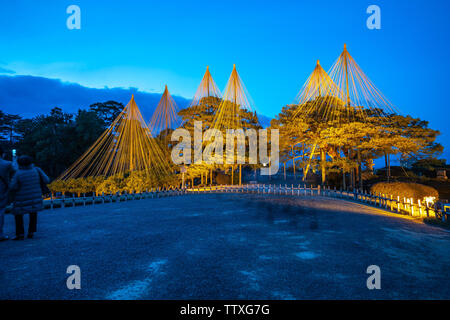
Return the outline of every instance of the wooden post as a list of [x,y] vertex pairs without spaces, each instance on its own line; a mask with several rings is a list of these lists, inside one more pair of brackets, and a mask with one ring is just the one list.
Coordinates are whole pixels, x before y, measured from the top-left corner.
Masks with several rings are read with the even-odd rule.
[[326,180],[326,155],[325,151],[321,146],[320,150],[320,154],[321,158],[320,163],[321,161],[321,181],[322,185],[325,184]]
[[293,158],[293,167],[294,181],[296,178],[296,169],[295,162],[295,158]]
[[239,185],[243,184],[242,183],[242,164],[239,164]]
[[234,165],[232,165],[231,176],[231,185],[234,185]]
[[362,171],[361,155],[361,151],[358,147],[357,152],[357,159],[358,165],[357,169],[358,173],[358,179],[359,189],[362,190],[363,188]]
[[419,212],[419,216],[422,217],[423,212],[421,204],[421,200],[419,198],[418,200],[418,204]]

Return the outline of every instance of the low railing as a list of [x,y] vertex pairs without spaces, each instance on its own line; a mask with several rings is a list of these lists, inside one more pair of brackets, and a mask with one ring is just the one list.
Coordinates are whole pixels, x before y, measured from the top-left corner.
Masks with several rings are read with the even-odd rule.
[[421,218],[430,217],[445,220],[449,220],[449,213],[445,212],[433,205],[418,200],[395,197],[391,195],[362,192],[357,190],[349,191],[339,190],[335,188],[316,186],[299,185],[263,184],[247,184],[243,185],[224,185],[197,187],[185,189],[161,190],[155,190],[138,193],[122,193],[94,196],[72,197],[51,198],[44,200],[44,207],[47,209],[70,207],[135,200],[183,195],[188,194],[213,193],[239,193],[280,195],[301,196],[322,196],[334,198],[345,199],[372,206],[377,207],[396,213]]
[[412,198],[405,198],[395,197],[391,195],[368,193],[370,192],[361,192],[357,190],[349,191],[339,190],[335,188],[316,186],[317,187],[303,185],[293,186],[295,185],[267,184],[248,184],[240,186],[234,185],[230,186],[207,187],[188,189],[191,193],[211,192],[211,188],[215,188],[223,193],[250,193],[265,194],[301,196],[321,196],[351,200],[357,202],[377,207],[396,213],[420,218],[431,217],[442,219],[448,219],[449,213],[444,212],[433,205],[426,203],[422,203],[419,198],[416,203]]
[[76,196],[68,197],[64,196],[57,198],[50,197],[50,198],[43,201],[45,210],[46,209],[63,208],[67,207],[84,206],[88,205],[108,203],[128,201],[133,200],[139,200],[144,199],[165,197],[172,196],[176,196],[186,194],[180,189],[175,189],[171,190],[156,190],[148,191],[137,193],[127,193],[127,192],[111,194],[107,194],[88,196],[74,197]]

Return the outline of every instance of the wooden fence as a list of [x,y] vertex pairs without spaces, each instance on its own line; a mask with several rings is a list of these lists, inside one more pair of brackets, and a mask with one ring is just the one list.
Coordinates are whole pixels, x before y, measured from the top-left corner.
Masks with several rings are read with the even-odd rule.
[[278,195],[301,196],[321,196],[349,200],[371,206],[378,207],[396,213],[421,218],[431,217],[448,221],[450,213],[443,211],[428,203],[424,203],[419,199],[393,197],[392,195],[380,194],[375,194],[356,190],[350,191],[339,190],[328,187],[300,185],[262,184],[246,184],[241,186],[235,185],[224,185],[200,187],[187,189],[161,190],[154,190],[138,193],[121,193],[96,196],[68,197],[52,198],[44,200],[44,208],[49,209],[71,207],[126,201],[175,196],[179,196],[189,194],[212,193],[240,193]]

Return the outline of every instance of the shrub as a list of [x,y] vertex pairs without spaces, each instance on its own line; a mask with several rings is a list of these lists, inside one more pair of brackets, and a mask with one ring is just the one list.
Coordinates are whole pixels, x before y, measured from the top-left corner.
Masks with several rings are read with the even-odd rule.
[[124,174],[117,174],[116,175],[110,176],[97,186],[96,192],[99,194],[106,193],[104,194],[108,194],[110,193],[114,194],[118,192],[121,192],[126,189]]
[[400,198],[412,198],[416,200],[418,199],[422,200],[426,197],[435,197],[436,201],[439,197],[439,194],[437,190],[432,187],[420,184],[407,182],[390,182],[392,183],[384,182],[379,182],[371,187],[371,192],[378,194],[380,193],[388,196],[392,195],[395,197],[400,196]]
[[215,177],[216,183],[220,185],[230,184],[231,182],[231,176],[228,175],[221,172],[218,172]]
[[165,186],[166,188],[179,186],[181,179],[181,175],[167,175],[162,179],[150,173],[142,171],[133,171],[125,174],[121,173],[107,177],[101,176],[70,179],[64,181],[60,180],[53,181],[49,186],[52,192],[67,192],[81,196],[81,194],[93,194],[97,195],[121,192],[127,191],[128,193],[137,192],[139,193],[157,187]]
[[66,181],[60,180],[54,180],[56,181],[52,181],[48,186],[49,188],[53,193],[58,192],[64,193],[67,189]]

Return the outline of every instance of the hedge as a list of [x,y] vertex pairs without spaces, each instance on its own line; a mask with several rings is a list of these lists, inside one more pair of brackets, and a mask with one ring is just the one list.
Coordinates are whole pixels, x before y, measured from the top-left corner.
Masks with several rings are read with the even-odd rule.
[[379,182],[371,187],[371,192],[378,194],[380,193],[388,196],[392,195],[396,198],[398,195],[401,198],[413,198],[415,201],[419,199],[422,200],[426,197],[435,197],[436,200],[439,199],[439,194],[437,190],[432,187],[416,183],[404,182]]

